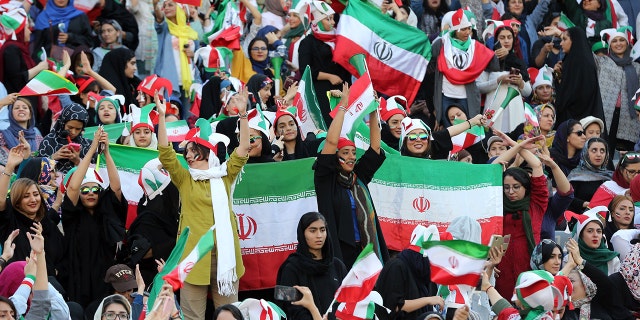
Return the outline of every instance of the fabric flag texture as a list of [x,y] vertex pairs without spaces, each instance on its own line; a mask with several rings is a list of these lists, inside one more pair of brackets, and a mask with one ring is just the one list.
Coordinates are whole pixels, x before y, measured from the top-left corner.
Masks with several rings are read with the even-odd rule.
[[28,82],[25,87],[20,90],[19,94],[22,96],[58,95],[74,95],[78,93],[78,89],[72,82],[49,70],[43,70]]
[[293,100],[292,105],[297,109],[296,116],[304,140],[308,132],[313,132],[319,129],[327,131],[326,125],[322,116],[316,94],[313,85],[310,67],[307,66],[298,84],[298,90]]
[[[449,153],[456,153],[473,145],[483,140],[485,136],[484,129],[482,126],[472,126],[471,128],[451,138],[453,144],[453,148]],[[454,125],[461,123],[466,121],[458,119],[454,119]]]
[[525,110],[524,108],[525,116],[525,117],[530,124],[534,127],[539,127],[539,122],[536,114],[533,108],[529,104],[525,102],[524,104]]
[[380,260],[376,255],[373,249],[373,244],[369,243],[361,252],[348,273],[343,280],[335,295],[335,300],[339,302],[349,302],[356,303],[362,300],[368,296],[375,285],[382,268],[382,264]]
[[383,300],[380,294],[375,291],[371,291],[367,297],[360,301],[353,303],[341,303],[338,307],[335,314],[337,319],[346,320],[357,320],[376,319],[376,316],[382,313],[389,313],[389,310],[383,307]]
[[487,95],[487,97],[494,97],[486,109],[495,111],[495,113],[490,120],[488,126],[495,128],[504,132],[510,132],[512,131],[525,120],[523,101],[518,90],[509,85],[501,84],[495,91]]
[[561,12],[560,17],[560,19],[557,26],[559,30],[563,31],[563,32],[572,27],[575,27],[575,25],[572,21],[572,20],[568,18],[565,14]]
[[[162,278],[167,274],[173,270],[179,263],[184,251],[185,246],[190,233],[188,225],[182,232],[179,236],[175,246],[171,252],[168,258],[162,271],[156,274],[153,283],[161,283],[163,282]],[[156,285],[152,287],[150,292],[148,301],[149,305],[153,306],[156,299],[161,290],[162,285]]]
[[208,231],[204,233],[192,251],[168,274],[162,277],[162,279],[168,282],[172,286],[174,291],[175,291],[181,288],[187,276],[197,262],[210,253],[214,245],[214,237],[213,232],[215,228],[214,224]]
[[458,285],[463,284],[471,286],[476,286],[481,276],[490,247],[468,241],[460,240],[450,240],[448,241],[429,241],[422,243],[426,251],[429,258],[431,270],[431,280],[435,283],[445,285]]
[[180,142],[184,141],[186,135],[189,130],[189,127],[186,120],[178,120],[180,121],[168,122],[166,123],[167,135],[170,142]]
[[196,7],[200,7],[202,3],[202,1],[200,0],[176,0],[175,2],[187,5],[195,6]]
[[229,49],[235,50],[240,49],[239,39],[242,34],[242,22],[240,16],[240,11],[236,2],[230,0],[226,0],[221,2],[218,6],[217,14],[213,18],[213,26],[210,32],[203,34],[204,42],[214,46],[227,47],[226,45],[233,45]]
[[354,75],[358,74],[356,68],[348,61],[356,54],[365,54],[374,87],[379,91],[389,96],[398,95],[405,95],[410,105],[414,99],[424,78],[428,62],[431,57],[431,45],[425,33],[419,30],[381,13],[379,9],[364,1],[350,1],[340,17],[340,23],[338,24],[336,45],[333,55],[335,61],[343,66]]
[[[349,101],[349,105],[345,114],[342,129],[340,136],[348,138],[353,141],[355,131],[364,117],[370,113],[377,110],[378,102],[375,97],[372,83],[369,76],[369,72],[365,72],[365,74],[354,82],[350,89],[348,101]],[[330,115],[334,117],[339,109],[337,107],[331,111]]]

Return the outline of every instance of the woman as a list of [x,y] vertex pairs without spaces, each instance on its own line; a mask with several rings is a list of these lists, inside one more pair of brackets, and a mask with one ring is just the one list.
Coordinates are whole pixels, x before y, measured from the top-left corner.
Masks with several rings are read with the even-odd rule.
[[603,132],[605,131],[604,124],[601,120],[592,116],[588,116],[580,120],[580,122],[584,129],[587,139],[594,137],[601,137]]
[[482,115],[477,115],[471,119],[449,127],[444,130],[437,131],[432,134],[430,128],[419,119],[404,118],[401,123],[402,127],[402,133],[400,139],[400,155],[420,158],[433,159],[447,159],[449,152],[454,148],[450,138],[455,136],[477,125],[482,126],[486,124],[486,118]]
[[287,59],[293,72],[297,72],[299,69],[298,49],[300,44],[300,40],[304,37],[309,26],[309,22],[305,15],[302,15],[298,12],[299,8],[291,8],[288,13],[288,23],[290,28],[288,32],[282,36],[285,41],[285,46],[287,49],[288,55]]
[[125,47],[122,47],[112,50],[105,55],[99,73],[103,77],[115,87],[115,94],[124,95],[124,103],[121,107],[121,111],[123,114],[127,111],[125,107],[131,104],[136,104],[136,89],[141,80],[135,75],[137,68],[136,58],[134,52]]
[[553,70],[545,65],[541,69],[529,68],[528,71],[530,78],[534,79],[532,86],[533,94],[530,101],[532,106],[536,107],[540,105],[545,104],[553,105],[555,102],[555,93],[553,85]]
[[610,7],[611,1],[599,0],[587,1],[579,3],[575,1],[560,0],[562,1],[558,1],[561,6],[563,12],[565,12],[567,16],[583,33],[588,39],[589,47],[594,44],[600,41],[601,37],[601,31],[613,27],[613,22],[616,17],[613,17],[614,8]]
[[151,115],[157,113],[153,110],[155,106],[151,104],[141,108],[131,106],[131,134],[128,138],[128,145],[134,147],[144,148],[152,150],[157,150],[158,140],[156,136],[152,119],[153,115]]
[[593,195],[603,182],[611,180],[614,173],[607,169],[608,159],[608,146],[605,140],[598,138],[590,138],[586,143],[580,154],[580,161],[577,167],[570,172],[568,178],[574,189],[574,198],[568,210],[578,213],[586,211],[590,206],[589,201]]
[[[347,272],[345,265],[334,254],[326,220],[324,216],[318,212],[308,212],[301,216],[297,229],[297,238],[298,244],[295,252],[288,257],[279,268],[276,283],[277,285],[292,286],[305,286],[311,290],[315,304],[321,312],[329,308],[334,294],[339,287]],[[285,302],[283,306],[288,316],[294,319],[313,319],[309,310],[299,305]]]
[[344,82],[350,82],[351,76],[348,71],[341,66],[333,61],[333,54],[332,52],[335,47],[336,35],[334,16],[334,10],[325,3],[319,2],[311,2],[310,7],[313,18],[311,22],[311,35],[306,37],[300,43],[299,52],[299,62],[300,70],[304,70],[308,66],[310,67],[311,75],[322,115],[326,124],[330,125],[333,120],[329,114],[331,110],[328,98],[326,92],[333,89],[340,89],[340,85]]
[[274,143],[276,154],[275,161],[283,161],[301,159],[311,157],[315,157],[320,144],[324,140],[320,138],[315,138],[312,133],[308,132],[304,133],[307,139],[303,139],[303,134],[299,125],[294,115],[286,110],[278,110],[274,119],[275,127],[275,135],[276,139]]
[[[156,58],[156,65],[153,73],[170,80],[175,96],[181,96],[181,92],[187,92],[190,90],[192,79],[197,79],[200,75],[192,74],[191,61],[194,57],[194,53],[198,46],[198,39],[202,38],[203,30],[198,18],[192,24],[187,24],[187,16],[181,4],[169,0],[163,2],[161,7],[156,5],[154,9],[156,30],[158,38],[158,54]],[[181,114],[188,114],[187,110],[182,109]],[[175,41],[178,45],[174,46]],[[175,63],[179,60],[179,64]]]
[[91,144],[90,141],[82,136],[82,132],[86,126],[88,119],[88,114],[85,108],[78,104],[74,103],[62,109],[61,114],[50,133],[46,136],[40,144],[38,151],[40,156],[47,157],[57,161],[56,168],[57,171],[65,174],[72,168],[80,163],[80,159],[85,157]]
[[66,47],[72,49],[83,45],[91,48],[94,47],[91,24],[86,14],[75,8],[73,0],[48,0],[44,8],[35,21],[35,29],[33,37],[33,43],[35,48],[45,47],[46,52],[50,52],[52,45],[56,45]]
[[13,105],[9,106],[9,126],[7,129],[0,131],[0,163],[6,163],[8,156],[9,150],[18,145],[21,139],[25,139],[29,144],[30,148],[30,153],[36,152],[43,138],[36,126],[34,110],[30,101],[23,98],[17,98]]
[[399,150],[399,141],[402,130],[401,122],[407,115],[404,107],[399,103],[397,99],[404,101],[406,106],[406,99],[402,96],[394,96],[387,99],[381,99],[379,108],[382,125],[381,131],[382,141],[386,143],[390,147],[396,150]]
[[539,243],[538,243],[534,249],[530,259],[530,266],[532,270],[544,270],[555,276],[562,270],[563,251],[561,246],[549,239],[544,239]]
[[92,50],[93,56],[94,57],[93,70],[97,72],[99,71],[105,55],[112,50],[123,47],[122,40],[122,28],[119,23],[115,20],[108,19],[108,20],[103,21],[98,30],[98,38],[100,41],[100,45]]
[[540,144],[539,149],[542,150],[541,146],[544,144],[547,148],[551,149],[555,137],[556,131],[553,129],[555,124],[556,116],[554,105],[549,104],[542,104],[535,107],[534,111],[538,120],[539,126],[535,127],[527,121],[523,129],[523,137],[529,138],[539,135],[544,136],[544,140]]
[[355,144],[345,138],[339,138],[345,114],[349,91],[348,86],[343,84],[342,97],[337,114],[328,131],[324,146],[314,165],[314,183],[317,196],[318,209],[326,218],[330,236],[335,252],[335,256],[343,261],[348,269],[352,266],[362,249],[369,243],[373,244],[374,251],[383,262],[389,260],[389,255],[386,245],[367,185],[371,180],[386,158],[380,147],[381,139],[378,123],[377,112],[371,112],[370,117],[370,146],[360,160],[356,162],[356,151]]
[[271,125],[261,112],[258,112],[258,109],[254,109],[249,112],[248,118],[250,150],[249,151],[249,159],[247,163],[262,163],[275,162],[269,138],[271,127]]
[[231,304],[226,304],[228,305],[224,305],[217,308],[216,309],[213,316],[214,320],[244,320],[244,318],[241,312],[236,306]]
[[[57,173],[55,169],[56,161],[50,159],[45,157],[31,157],[20,164],[16,173],[18,178],[28,178],[38,183],[40,189],[44,196],[43,200],[49,210],[48,215],[56,225],[60,222],[60,218],[58,213],[62,200],[57,193]],[[48,237],[47,241],[52,241]]]
[[95,121],[96,125],[106,125],[118,123],[122,122],[121,111],[122,107],[124,103],[124,96],[120,95],[105,97],[98,101],[97,106],[97,110],[96,117]]
[[424,32],[428,36],[430,40],[434,40],[441,32],[440,28],[444,15],[449,11],[449,7],[446,1],[438,0],[423,0],[421,5],[424,11],[422,15],[418,17],[418,28]]
[[390,319],[420,319],[420,315],[428,311],[432,311],[434,306],[439,306],[441,311],[444,305],[444,300],[437,294],[437,285],[431,281],[431,272],[429,259],[421,247],[424,239],[440,240],[436,226],[425,227],[421,225],[417,225],[412,233],[409,246],[399,253],[397,257],[385,264],[376,283],[375,289],[382,295],[384,306],[391,309]]
[[564,53],[560,44],[562,32],[558,27],[558,24],[560,20],[560,12],[553,12],[546,16],[541,26],[542,30],[538,32],[539,37],[532,45],[530,63],[536,68],[541,68],[544,66],[554,66],[563,59]]
[[[561,123],[569,119],[581,119],[590,115],[594,116],[604,121],[604,114],[600,90],[597,75],[597,68],[587,40],[584,31],[577,27],[573,27],[562,33],[562,38],[561,45],[565,56],[560,65],[554,69],[555,73],[554,76],[556,92],[556,123]],[[579,91],[581,94],[574,94]],[[572,1],[566,1],[567,4]]]
[[[465,157],[458,153],[455,157],[456,161],[461,161],[463,158],[471,159],[475,163],[482,164],[486,164],[488,159],[487,152],[484,148],[482,143],[476,143],[464,149],[457,152],[460,153],[465,154]],[[444,122],[444,127],[447,128],[452,126],[457,123],[467,122],[465,121],[469,119],[462,109],[462,108],[456,105],[452,105],[445,109],[447,113]],[[466,129],[465,125],[462,127]]]
[[132,320],[131,306],[129,302],[125,297],[118,294],[114,294],[103,299],[100,304],[94,315],[93,320]]
[[1,296],[0,297],[0,314],[7,316],[6,320],[7,319],[10,320],[14,320],[18,318],[19,318],[19,316],[15,307],[12,301],[5,297]]
[[215,151],[219,142],[230,141],[223,136],[211,132],[211,126],[206,119],[198,119],[195,128],[187,134],[187,142],[184,153],[189,169],[185,169],[179,162],[167,136],[165,117],[166,111],[166,102],[160,100],[156,93],[154,99],[159,113],[158,136],[159,158],[163,166],[169,173],[172,181],[180,192],[181,196],[190,195],[199,201],[182,201],[180,221],[180,234],[188,226],[191,232],[185,248],[185,255],[195,247],[199,238],[215,223],[215,245],[209,256],[196,263],[187,277],[181,290],[181,305],[186,318],[193,319],[204,319],[207,294],[209,288],[216,307],[237,301],[238,280],[244,273],[240,250],[237,221],[231,208],[232,186],[247,160],[250,146],[247,119],[247,95],[246,91],[239,95],[238,109],[240,126],[238,147],[231,153],[229,160],[221,165]]
[[580,256],[592,265],[607,275],[610,275],[618,271],[620,267],[620,261],[618,257],[618,253],[612,251],[607,248],[607,239],[603,237],[605,218],[608,209],[602,205],[591,209],[581,215],[569,211],[565,212],[565,219],[570,222],[573,217],[578,222],[571,228],[572,234],[572,238],[577,241],[580,251]]
[[[68,251],[67,282],[65,288],[71,300],[77,302],[85,307],[93,301],[103,296],[108,286],[103,280],[107,269],[115,264],[115,256],[118,250],[118,242],[123,241],[125,234],[124,224],[126,219],[127,205],[127,200],[122,193],[119,175],[109,151],[109,144],[108,135],[100,128],[94,135],[94,138],[86,155],[75,170],[67,174],[63,186],[66,190],[65,196],[62,207],[62,222],[65,232],[66,247]],[[96,152],[100,143],[104,145],[103,155],[105,160],[109,179],[109,184],[105,187],[102,183],[102,179],[95,170],[89,168],[92,158]]]
[[287,2],[283,0],[266,0],[264,3],[264,9],[262,13],[262,25],[266,26],[270,25],[278,29],[282,29],[285,23],[285,18],[287,11]]
[[564,174],[568,176],[571,171],[577,167],[581,158],[581,150],[585,147],[586,137],[584,131],[581,125],[577,120],[569,119],[558,126],[552,146],[550,150],[551,157],[559,164]]
[[615,196],[625,194],[628,189],[633,178],[637,176],[640,172],[640,154],[631,152],[622,155],[613,174],[612,180],[603,182],[593,195],[589,203],[589,207],[593,208],[597,206],[607,206]]
[[271,67],[270,62],[268,42],[266,38],[258,37],[253,38],[249,43],[248,49],[250,50],[249,55],[249,59],[252,65],[253,70],[258,74],[262,75],[273,76],[273,71],[269,68]]
[[640,313],[640,287],[639,283],[640,279],[637,275],[639,269],[640,257],[640,245],[635,244],[626,256],[621,264],[620,271],[609,276],[609,278],[613,283],[616,292],[619,292],[622,299],[622,305],[635,314]]
[[453,104],[461,106],[467,114],[479,114],[481,110],[481,98],[479,89],[476,84],[476,80],[483,71],[497,71],[499,67],[498,60],[492,51],[471,37],[472,31],[472,26],[463,9],[459,9],[452,15],[452,25],[448,32],[444,34],[440,40],[436,40],[432,46],[432,58],[428,70],[434,70],[434,95],[433,102],[435,106],[443,106],[435,113],[438,117],[438,122],[442,122],[445,112],[445,108]]
[[509,296],[513,293],[514,285],[519,274],[529,268],[528,261],[536,243],[540,242],[541,224],[548,205],[549,198],[546,178],[543,173],[541,161],[526,149],[538,138],[529,138],[514,146],[495,159],[493,163],[500,163],[507,162],[518,153],[532,169],[531,175],[521,168],[513,167],[506,170],[503,174],[504,193],[503,198],[503,209],[504,213],[503,226],[503,234],[512,234],[509,246],[502,261],[497,267],[502,272],[496,280],[496,290],[503,296]]
[[272,97],[273,91],[273,80],[267,76],[262,74],[255,74],[248,81],[246,86],[249,91],[250,95],[249,99],[251,104],[254,108],[260,107],[264,112],[265,110],[272,111],[276,111],[275,103]]
[[22,152],[26,150],[24,145],[19,145],[11,149],[6,166],[0,178],[0,220],[0,238],[5,239],[15,230],[19,228],[20,232],[14,241],[15,245],[13,257],[8,262],[25,260],[30,255],[31,249],[26,232],[34,232],[32,228],[38,223],[42,224],[43,235],[53,241],[46,241],[46,253],[49,261],[47,267],[52,271],[59,267],[61,248],[60,249],[62,236],[56,225],[47,216],[47,207],[45,203],[44,196],[37,183],[30,179],[24,178],[18,179],[11,184],[11,194],[8,198],[9,180],[17,172],[19,164],[23,161]]
[[[544,18],[548,11],[551,1],[549,0],[540,1],[530,13],[525,12],[525,5],[526,1],[520,0],[507,0],[505,3],[505,13],[511,14],[513,18],[521,23],[521,29],[517,32],[524,42],[526,46],[524,52],[525,56],[522,57],[527,64],[531,62],[530,55],[530,50],[538,38],[538,32],[539,28],[542,23]],[[507,14],[502,16],[504,19]]]
[[[605,239],[611,240],[614,234],[619,230],[635,229],[634,224],[635,208],[631,197],[623,195],[618,195],[613,198],[608,207],[609,211],[609,215],[604,232]],[[613,244],[609,241],[607,241],[608,250],[614,251]]]
[[624,27],[617,29],[607,29],[601,31],[603,41],[607,41],[610,53],[606,56],[595,56],[595,60],[598,71],[598,80],[601,91],[601,95],[605,119],[608,126],[604,131],[608,132],[611,156],[615,150],[626,151],[632,151],[640,133],[640,124],[634,108],[635,104],[633,98],[635,93],[640,86],[639,80],[640,76],[640,64],[632,61],[635,60],[630,56],[632,48],[632,39],[630,27]]

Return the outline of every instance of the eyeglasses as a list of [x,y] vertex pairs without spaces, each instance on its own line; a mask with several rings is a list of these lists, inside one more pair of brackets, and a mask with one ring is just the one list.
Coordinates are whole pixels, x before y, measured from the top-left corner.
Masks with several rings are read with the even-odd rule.
[[249,142],[252,144],[257,141],[263,138],[260,136],[254,136],[249,138]]
[[420,141],[425,141],[429,138],[429,134],[425,133],[421,133],[419,134],[411,134],[407,135],[408,140],[411,141],[415,141],[418,139],[422,140]]
[[129,314],[127,313],[120,313],[111,312],[107,312],[102,314],[102,316],[104,316],[106,320],[117,320],[115,319],[122,320],[128,320],[129,316]]
[[512,189],[514,192],[518,192],[522,187],[522,185],[517,184],[515,185],[511,185],[513,186],[508,185],[504,185],[503,188],[504,192],[510,192]]
[[584,133],[584,131],[580,130],[579,131],[571,132],[574,133],[579,137],[583,135]]
[[91,187],[83,187],[79,190],[82,195],[86,195],[90,193],[96,194],[100,193],[103,189],[103,188],[98,186],[95,186]]
[[640,174],[640,170],[630,170],[625,168],[626,171],[631,175],[635,175]]
[[252,47],[251,50],[254,51],[267,51],[267,47]]

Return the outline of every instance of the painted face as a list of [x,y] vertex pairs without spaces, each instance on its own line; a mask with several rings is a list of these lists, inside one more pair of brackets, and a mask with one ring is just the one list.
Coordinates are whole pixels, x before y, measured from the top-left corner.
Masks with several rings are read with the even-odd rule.
[[15,320],[15,315],[10,305],[4,302],[0,302],[0,319],[5,320]]
[[467,40],[472,33],[471,27],[467,27],[456,31],[455,33],[455,37],[459,40],[463,41],[467,41]]
[[387,123],[389,126],[391,132],[394,137],[399,139],[400,138],[402,129],[401,122],[404,117],[404,116],[400,114],[396,114],[394,115],[388,119]]
[[[553,87],[550,85],[546,84],[538,86],[535,90],[536,96],[537,96],[539,101],[543,103],[547,103],[551,101],[553,93]],[[550,112],[553,114],[553,111]]]
[[621,56],[626,52],[628,45],[627,41],[622,37],[618,36],[614,38],[613,38],[609,47],[610,47],[611,52],[619,56]]
[[323,247],[327,237],[327,232],[325,222],[322,220],[317,220],[312,223],[306,228],[304,232],[305,238],[307,245],[311,251],[321,251]]
[[513,47],[513,34],[508,30],[504,29],[502,30],[501,30],[497,37],[502,47],[510,51]]
[[561,42],[560,44],[564,53],[569,53],[572,45],[572,41],[568,33],[567,32],[563,32],[561,38]]
[[84,123],[82,121],[76,120],[70,120],[66,122],[64,126],[64,130],[66,130],[69,132],[69,136],[72,140],[76,138],[82,131],[84,127]]
[[258,93],[262,102],[262,103],[266,103],[269,98],[270,96],[271,98],[271,92],[272,84],[270,83],[258,91]]
[[125,67],[124,73],[126,77],[130,79],[134,77],[135,73],[137,70],[136,58],[134,57],[128,61]]
[[258,62],[262,62],[266,60],[268,56],[268,48],[267,44],[263,41],[259,40],[255,41],[250,49],[250,54],[252,59]]
[[489,148],[488,156],[491,158],[498,156],[507,151],[507,148],[502,141],[494,141]]
[[98,107],[98,116],[100,120],[103,124],[114,124],[117,118],[117,111],[115,107],[112,102],[108,101],[105,100],[100,103]]
[[260,131],[252,128],[249,128],[250,140],[250,146],[249,157],[260,157],[262,153],[262,136],[260,133]]
[[522,14],[524,7],[523,0],[509,0],[507,5],[508,11],[518,16]]
[[92,209],[96,207],[98,203],[99,199],[100,191],[103,189],[96,183],[90,182],[82,185],[80,189],[80,200],[84,207],[88,209]]
[[584,135],[584,131],[581,125],[579,124],[575,124],[572,128],[571,132],[567,138],[568,145],[569,145],[578,150],[580,150],[584,147],[586,140],[586,136]]
[[543,264],[543,269],[549,272],[554,275],[555,275],[560,271],[562,259],[562,253],[559,248],[555,247],[554,248],[549,259],[544,263]]
[[329,31],[333,29],[335,25],[334,17],[333,13],[322,20],[319,22],[321,23],[324,30]]
[[410,154],[414,156],[420,156],[428,150],[429,146],[429,135],[425,130],[421,129],[417,129],[409,132],[405,137],[407,149]]
[[519,182],[511,176],[509,175],[504,177],[503,184],[503,189],[505,194],[510,201],[515,201],[523,199],[525,197],[526,191],[525,187]]
[[623,200],[618,203],[618,205],[614,208],[614,212],[612,214],[612,218],[616,226],[620,229],[629,229],[633,222],[635,209],[634,205],[631,201],[627,200]]
[[292,117],[288,115],[284,115],[279,118],[277,124],[277,128],[278,132],[277,133],[278,137],[284,135],[283,141],[295,141],[298,133],[298,128],[295,121]]
[[601,133],[601,129],[599,125],[599,124],[594,122],[588,125],[585,130],[586,138],[589,139],[595,137],[600,137]]
[[588,148],[588,154],[589,160],[595,167],[599,167],[603,165],[606,158],[606,146],[601,142],[593,142]]
[[595,11],[599,10],[601,5],[599,0],[583,0],[581,4],[583,9],[583,10],[590,11]]
[[133,132],[133,136],[134,142],[138,147],[146,148],[147,147],[151,144],[152,140],[152,131],[147,127],[139,127]]
[[168,0],[170,1],[166,1],[163,3],[162,10],[167,18],[172,19],[176,17],[176,11],[177,11],[176,7],[176,3],[174,1]]
[[104,43],[107,44],[115,44],[118,38],[118,32],[114,26],[110,24],[103,24],[101,27],[101,37]]
[[33,184],[28,188],[26,192],[24,192],[19,204],[19,208],[22,213],[26,216],[30,218],[35,217],[38,212],[40,208],[41,202],[41,196],[37,185]]
[[26,128],[31,117],[31,111],[29,106],[24,102],[20,100],[16,100],[13,105],[12,110],[12,115],[16,122]]
[[602,226],[597,222],[591,221],[582,229],[581,236],[582,239],[586,244],[589,248],[596,249],[600,246],[602,240],[603,232]]
[[348,173],[353,171],[356,161],[356,148],[352,146],[347,146],[338,150],[337,154],[339,158],[340,167],[343,171]]
[[467,117],[463,110],[457,107],[450,107],[447,111],[447,117],[449,120],[451,124],[453,124],[455,119],[463,120],[467,120]]
[[112,303],[104,309],[103,315],[101,319],[106,320],[107,316],[113,319],[116,319],[116,315],[117,315],[117,319],[129,319],[129,315],[126,309],[122,304],[118,303]]
[[208,169],[208,155],[201,155],[195,147],[195,143],[191,142],[187,144],[185,149],[186,153],[185,154],[185,159],[187,162],[189,167],[195,169],[199,169],[204,170]]

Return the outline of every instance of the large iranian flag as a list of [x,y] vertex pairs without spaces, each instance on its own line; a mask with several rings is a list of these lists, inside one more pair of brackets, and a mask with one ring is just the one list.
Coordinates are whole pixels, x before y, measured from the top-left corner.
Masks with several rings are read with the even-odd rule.
[[417,224],[428,225],[436,225],[441,232],[445,231],[451,221],[458,216],[468,216],[478,221],[482,227],[482,242],[488,244],[491,234],[502,234],[502,169],[500,165],[472,165],[456,162],[435,161],[388,154],[383,166],[378,170],[369,186],[370,191],[388,248],[400,251],[409,246],[409,237]]
[[298,84],[298,90],[293,100],[292,105],[297,108],[296,116],[304,139],[308,132],[314,132],[318,129],[327,130],[326,125],[322,116],[317,98],[313,85],[310,68],[311,67],[307,66]]
[[338,24],[336,45],[333,55],[335,61],[357,76],[358,72],[350,62],[350,58],[356,54],[364,54],[371,74],[371,78],[376,90],[390,96],[397,95],[405,96],[410,105],[417,93],[426,72],[428,61],[431,57],[431,48],[430,43],[425,33],[413,27],[395,20],[388,16],[381,13],[379,9],[364,1],[350,1],[340,17],[340,23]]

